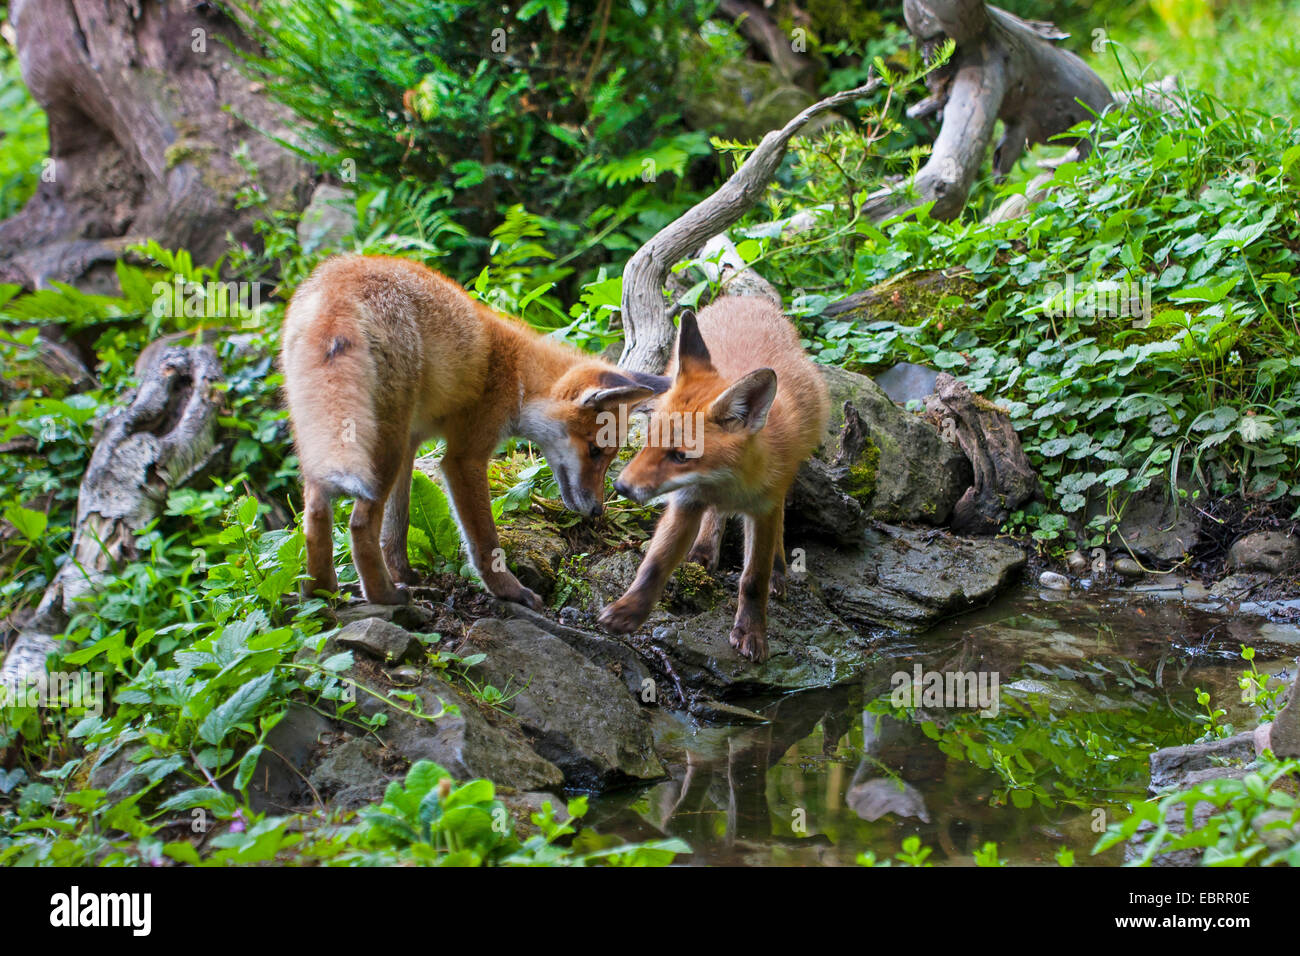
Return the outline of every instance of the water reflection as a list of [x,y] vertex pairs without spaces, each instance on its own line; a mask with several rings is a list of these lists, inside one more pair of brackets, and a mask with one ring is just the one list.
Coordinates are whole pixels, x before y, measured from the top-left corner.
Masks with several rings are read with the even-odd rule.
[[[1261,670],[1283,670],[1294,652],[1295,631],[1251,619],[1228,619],[1177,604],[1110,602],[1096,595],[1049,603],[1027,590],[919,638],[910,636],[885,645],[880,664],[852,686],[745,704],[763,714],[770,723],[747,727],[694,726],[662,714],[657,736],[671,778],[638,793],[607,796],[593,802],[592,823],[635,839],[667,833],[684,838],[696,851],[691,863],[851,865],[864,850],[889,860],[909,834],[923,838],[936,864],[971,865],[971,854],[989,840],[998,843],[1000,858],[1016,864],[1052,864],[1059,848],[1070,847],[1079,865],[1122,862],[1118,855],[1090,857],[1100,829],[1145,789],[1148,753],[1159,747],[1188,742],[1197,737],[1195,687],[1202,687],[1243,727],[1253,722],[1249,706],[1239,701],[1240,643],[1255,645]],[[921,672],[997,675],[1000,700],[996,718],[983,717],[973,708],[892,706],[888,698],[897,673],[915,674]]]

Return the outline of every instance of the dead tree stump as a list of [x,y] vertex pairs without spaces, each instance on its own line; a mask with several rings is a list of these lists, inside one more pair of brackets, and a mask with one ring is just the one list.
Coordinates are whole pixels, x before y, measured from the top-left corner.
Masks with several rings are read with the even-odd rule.
[[1063,36],[1051,24],[1025,20],[978,0],[904,0],[904,13],[908,28],[928,57],[949,38],[957,45],[951,60],[925,79],[931,95],[908,112],[913,118],[941,112],[943,121],[929,159],[906,189],[891,186],[868,197],[862,212],[878,222],[932,201],[931,217],[945,221],[960,215],[993,137],[996,120],[1003,120],[1005,133],[994,153],[994,172],[1001,177],[1011,170],[1028,145],[1043,143],[1105,109],[1112,101],[1107,85],[1078,56],[1050,42]]
[[202,345],[162,350],[141,377],[141,383],[104,422],[80,487],[76,524],[69,558],[48,586],[32,618],[20,632],[0,671],[0,683],[11,688],[24,686],[32,676],[44,672],[46,657],[56,648],[56,637],[106,574],[135,558],[135,535],[160,514],[170,490],[182,486],[206,468],[221,449],[217,439],[217,418],[223,399],[215,386],[224,378],[214,348]]
[[970,389],[947,372],[936,378],[935,393],[926,400],[927,414],[946,440],[955,439],[971,464],[975,481],[954,507],[950,523],[955,532],[963,534],[995,534],[1013,511],[1040,493],[1038,480],[1006,412]]

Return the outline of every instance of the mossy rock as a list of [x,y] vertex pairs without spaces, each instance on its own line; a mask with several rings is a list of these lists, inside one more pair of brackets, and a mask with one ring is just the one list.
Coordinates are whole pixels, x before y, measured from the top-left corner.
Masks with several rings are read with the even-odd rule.
[[664,600],[667,605],[674,610],[694,613],[711,609],[718,601],[722,592],[720,584],[704,566],[693,562],[686,562],[675,569],[666,589]]

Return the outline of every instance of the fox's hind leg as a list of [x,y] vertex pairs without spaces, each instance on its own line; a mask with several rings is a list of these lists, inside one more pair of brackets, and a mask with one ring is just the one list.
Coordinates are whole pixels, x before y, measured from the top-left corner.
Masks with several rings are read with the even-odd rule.
[[310,579],[303,586],[304,597],[311,597],[319,591],[331,593],[339,590],[334,566],[332,533],[333,527],[332,503],[329,497],[319,485],[311,481],[304,481],[304,501],[307,568]]
[[391,493],[398,474],[404,467],[401,448],[379,454],[375,462],[375,474],[378,497],[374,500],[356,498],[350,524],[353,560],[361,580],[363,593],[367,601],[379,604],[406,604],[408,597],[405,591],[395,587],[385,563],[380,541],[385,503]]
[[726,522],[726,516],[713,507],[709,507],[704,515],[699,532],[685,560],[700,564],[712,573],[718,569],[721,544]]
[[413,440],[390,493],[384,511],[380,540],[385,563],[394,581],[411,586],[419,581],[419,576],[410,565],[407,549],[411,489],[414,455],[419,443]]

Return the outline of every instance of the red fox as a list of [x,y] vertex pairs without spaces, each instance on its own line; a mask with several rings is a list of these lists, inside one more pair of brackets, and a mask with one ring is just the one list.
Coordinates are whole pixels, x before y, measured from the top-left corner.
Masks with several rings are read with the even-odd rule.
[[619,449],[601,422],[667,387],[668,378],[622,372],[605,361],[549,339],[471,299],[457,283],[417,263],[399,258],[349,255],[326,260],[294,294],[285,316],[281,361],[289,410],[304,482],[308,593],[337,591],[332,542],[332,499],[345,496],[356,499],[350,523],[353,557],[367,601],[388,604],[405,603],[404,585],[417,580],[406,554],[413,458],[422,441],[441,435],[446,444],[441,466],[453,509],[475,569],[492,595],[539,609],[542,601],[505,567],[491,511],[486,467],[500,440],[514,434],[538,444],[550,464],[566,508],[592,517],[603,510],[605,472]]
[[722,298],[698,314],[682,313],[675,353],[668,370],[673,379],[670,389],[656,400],[647,431],[652,439],[632,458],[615,483],[615,490],[640,504],[666,493],[669,501],[631,588],[600,614],[600,623],[613,632],[629,632],[640,626],[662,594],[669,575],[685,558],[716,569],[724,520],[730,512],[744,515],[745,553],[738,607],[729,641],[741,654],[760,662],[767,658],[766,617],[769,589],[779,597],[784,593],[786,567],[783,536],[785,498],[801,464],[821,442],[829,415],[829,393],[820,372],[804,353],[795,329],[779,308],[762,298]]

